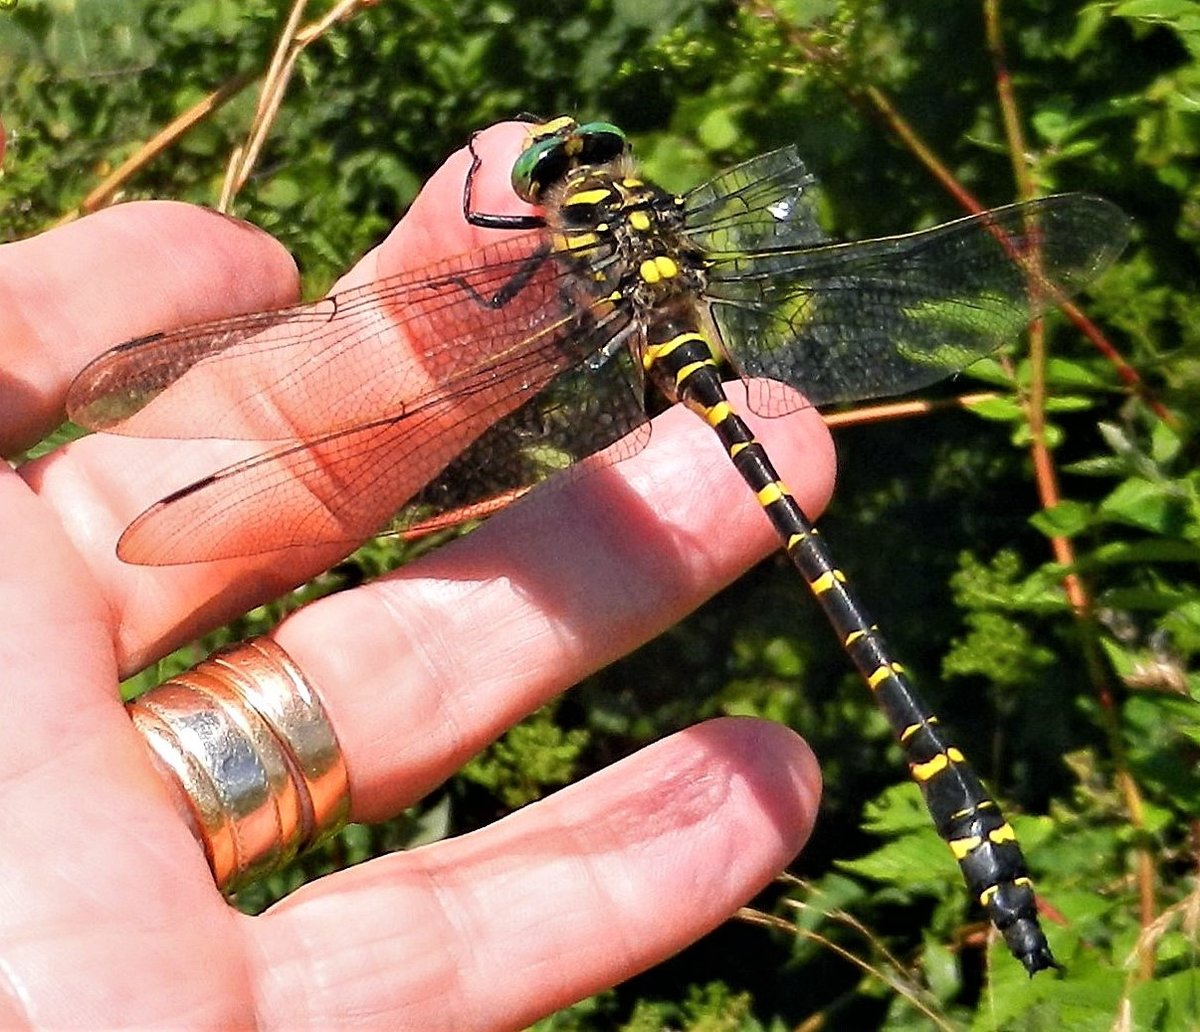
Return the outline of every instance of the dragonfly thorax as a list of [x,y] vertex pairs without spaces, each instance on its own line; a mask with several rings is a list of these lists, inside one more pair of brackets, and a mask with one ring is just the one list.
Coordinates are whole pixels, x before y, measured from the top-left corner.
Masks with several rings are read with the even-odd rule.
[[682,234],[682,205],[679,199],[635,177],[620,161],[601,167],[580,167],[564,178],[560,191],[547,206],[547,221],[557,253],[604,290],[614,292],[643,322],[653,310],[673,299],[701,297],[705,284],[702,252]]

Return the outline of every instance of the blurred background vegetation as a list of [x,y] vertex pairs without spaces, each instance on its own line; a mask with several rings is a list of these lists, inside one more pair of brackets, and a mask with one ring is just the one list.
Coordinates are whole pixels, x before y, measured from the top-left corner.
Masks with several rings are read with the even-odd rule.
[[[212,204],[232,155],[257,121],[269,131],[232,211],[281,237],[316,295],[392,226],[430,172],[477,128],[522,112],[604,118],[626,127],[651,177],[684,189],[730,163],[792,141],[823,181],[828,228],[841,237],[888,235],[958,216],[967,191],[988,206],[1029,194],[1084,189],[1120,203],[1134,219],[1136,241],[1081,305],[1098,328],[1091,339],[1061,315],[1001,360],[980,365],[991,399],[970,409],[938,409],[896,424],[846,419],[839,429],[840,490],[822,526],[918,682],[1015,817],[1048,910],[1043,916],[1066,975],[1032,980],[992,941],[905,779],[899,753],[801,584],[781,558],[770,559],[666,635],[534,714],[421,806],[385,827],[349,827],[327,850],[240,894],[239,904],[254,911],[307,878],[384,851],[476,828],[687,723],[717,714],[760,714],[797,727],[822,757],[827,793],[815,839],[791,869],[795,875],[729,925],[660,967],[538,1025],[541,1029],[1191,1028],[1200,1025],[1196,925],[1200,521],[1192,428],[1199,384],[1200,6],[1192,0],[396,0],[346,3],[307,36],[275,116],[255,119],[264,74],[288,10],[266,0],[22,0],[0,5],[0,114],[9,133],[0,177],[0,240],[19,239],[111,199],[169,197]],[[266,628],[286,611],[404,559],[406,548],[383,540],[337,570],[182,652],[130,685],[133,691],[194,662],[205,648]],[[217,91],[222,102],[152,155],[145,146],[162,129]],[[301,26],[335,11],[335,4],[309,4]]]

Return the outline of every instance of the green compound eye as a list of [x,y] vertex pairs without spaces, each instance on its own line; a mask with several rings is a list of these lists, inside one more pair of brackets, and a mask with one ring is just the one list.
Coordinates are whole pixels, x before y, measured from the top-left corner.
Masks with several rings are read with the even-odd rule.
[[525,201],[533,202],[549,180],[554,181],[561,177],[562,171],[551,175],[549,171],[552,165],[564,164],[562,151],[563,141],[557,138],[550,138],[535,142],[525,149],[514,164],[511,179],[514,190]]
[[536,204],[545,190],[560,181],[573,168],[583,165],[597,165],[607,163],[626,153],[629,148],[625,134],[616,126],[606,122],[592,122],[579,124],[568,118],[559,118],[533,129],[530,134],[532,141],[514,163],[511,180],[514,190],[521,199]]

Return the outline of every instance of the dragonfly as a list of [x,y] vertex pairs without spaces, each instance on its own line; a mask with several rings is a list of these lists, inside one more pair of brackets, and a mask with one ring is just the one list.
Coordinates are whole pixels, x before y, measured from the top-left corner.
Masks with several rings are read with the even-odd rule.
[[383,529],[410,529],[482,510],[600,451],[615,462],[643,448],[650,433],[648,398],[685,405],[709,425],[755,496],[893,730],[939,834],[948,844],[970,892],[1029,975],[1058,966],[1040,924],[1031,877],[1012,827],[893,654],[818,532],[779,477],[765,450],[727,399],[721,375],[728,368],[747,382],[749,408],[762,415],[914,391],[947,377],[999,348],[1056,301],[1081,289],[1115,261],[1129,237],[1129,221],[1117,207],[1097,196],[1065,194],[1003,207],[910,234],[847,243],[830,240],[818,222],[816,181],[791,146],[744,161],[683,195],[666,192],[641,177],[619,126],[564,117],[529,125],[527,144],[511,170],[514,193],[535,208],[525,215],[474,211],[471,191],[481,160],[475,152],[463,193],[463,213],[474,226],[507,232],[471,253],[318,300],[139,338],[103,354],[81,372],[68,393],[68,415],[86,428],[134,436],[227,438],[267,447],[159,500],[134,520],[119,540],[118,556],[131,563],[166,565],[275,552],[302,545],[360,542]]

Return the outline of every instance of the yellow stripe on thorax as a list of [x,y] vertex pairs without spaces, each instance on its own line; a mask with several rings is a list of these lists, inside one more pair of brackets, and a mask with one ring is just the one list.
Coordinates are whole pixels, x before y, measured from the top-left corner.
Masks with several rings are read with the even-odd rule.
[[[561,116],[549,121],[531,126],[527,133],[527,145],[545,138],[556,135],[562,130],[575,125],[575,119],[569,116]],[[578,148],[582,146],[582,141],[575,137],[570,137],[564,142],[569,151],[572,146]]]
[[600,187],[589,190],[578,191],[567,196],[563,201],[563,206],[576,205],[596,205],[606,200],[612,195],[612,191],[605,187]]
[[598,235],[592,231],[574,234],[555,234],[554,241],[554,248],[561,252],[568,252],[585,250],[597,245],[599,241]]

